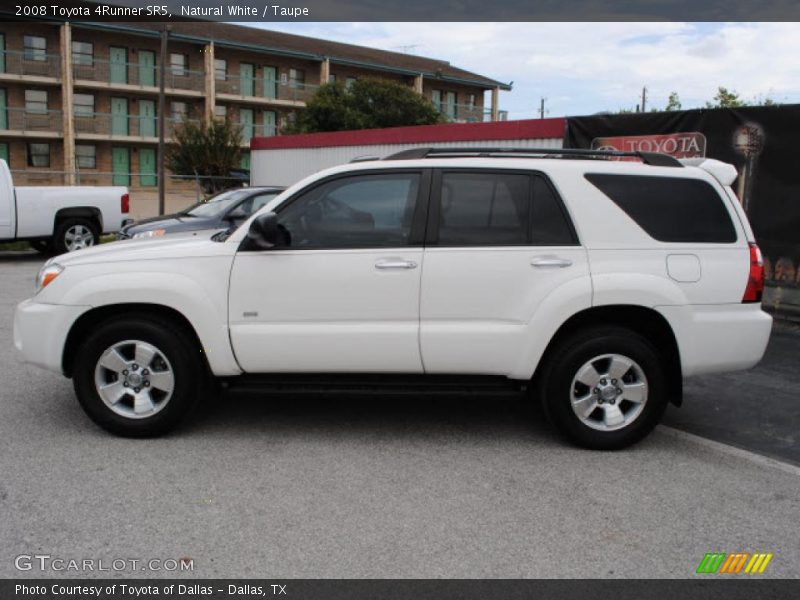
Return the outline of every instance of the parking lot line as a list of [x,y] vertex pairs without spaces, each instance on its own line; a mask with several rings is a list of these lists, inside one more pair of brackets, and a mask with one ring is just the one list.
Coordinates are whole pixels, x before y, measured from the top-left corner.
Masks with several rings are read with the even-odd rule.
[[676,438],[701,445],[707,448],[711,449],[747,460],[758,465],[776,469],[792,475],[800,477],[800,466],[781,461],[730,445],[715,441],[691,433],[685,432],[665,425],[661,425],[657,428],[663,432]]

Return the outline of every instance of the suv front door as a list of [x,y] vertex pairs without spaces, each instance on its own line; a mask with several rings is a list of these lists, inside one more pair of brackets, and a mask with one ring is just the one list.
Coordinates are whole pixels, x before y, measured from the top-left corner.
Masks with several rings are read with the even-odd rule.
[[235,257],[230,281],[229,318],[231,340],[238,362],[246,372],[422,372],[419,344],[419,298],[429,174],[422,170],[356,173],[331,179],[304,190],[278,207],[278,217],[287,245],[263,251],[239,251]]
[[586,251],[580,246],[568,216],[554,188],[544,176],[534,172],[452,169],[434,173],[422,283],[420,344],[425,371],[429,373],[459,373],[509,375],[514,371],[533,335],[528,326],[536,311],[550,293],[571,279],[584,286],[587,303],[592,296]]

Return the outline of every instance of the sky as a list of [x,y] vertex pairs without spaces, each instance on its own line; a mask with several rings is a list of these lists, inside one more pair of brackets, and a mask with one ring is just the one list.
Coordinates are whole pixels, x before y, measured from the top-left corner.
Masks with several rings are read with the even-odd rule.
[[282,23],[251,24],[260,27],[445,60],[458,67],[505,82],[514,82],[512,92],[500,92],[500,109],[508,111],[510,120],[539,117],[540,98],[545,97],[545,116],[583,115],[634,108],[641,101],[642,87],[648,87],[647,107],[664,108],[670,92],[677,91],[684,109],[701,107],[714,96],[719,85],[735,90],[745,99],[771,99],[779,103],[800,103],[800,23],[431,23]]

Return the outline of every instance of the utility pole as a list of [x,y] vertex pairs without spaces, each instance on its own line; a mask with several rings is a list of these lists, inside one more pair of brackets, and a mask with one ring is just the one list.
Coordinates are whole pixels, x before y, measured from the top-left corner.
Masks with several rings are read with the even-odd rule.
[[545,104],[546,98],[542,97],[540,100],[540,107],[539,109],[540,119],[544,119],[545,111]]
[[166,124],[165,79],[167,60],[167,51],[169,31],[170,28],[168,24],[164,24],[161,33],[161,45],[159,65],[159,87],[158,110],[158,172],[157,176],[158,182],[158,214],[161,215],[165,214],[165,144]]
[[641,108],[641,112],[646,112],[646,108],[647,88],[643,86],[642,93]]

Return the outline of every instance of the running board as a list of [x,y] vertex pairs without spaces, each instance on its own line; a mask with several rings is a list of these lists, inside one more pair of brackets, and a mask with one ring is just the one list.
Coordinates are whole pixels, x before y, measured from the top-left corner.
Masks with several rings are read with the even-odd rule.
[[307,394],[321,394],[370,395],[378,394],[399,395],[436,394],[457,395],[499,395],[519,394],[527,389],[529,381],[514,380],[499,376],[408,375],[384,374],[285,374],[254,375],[246,374],[236,377],[225,378],[221,380],[224,389],[235,392],[256,393]]

